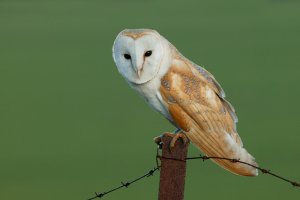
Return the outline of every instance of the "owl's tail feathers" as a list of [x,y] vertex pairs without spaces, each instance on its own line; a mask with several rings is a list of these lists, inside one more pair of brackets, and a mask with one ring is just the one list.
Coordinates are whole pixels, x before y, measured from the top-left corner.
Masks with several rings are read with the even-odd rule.
[[[217,157],[211,159],[220,166],[229,171],[233,173],[238,175],[249,176],[258,176],[258,170],[254,167],[259,165],[255,162],[255,158],[247,152],[248,151],[239,144],[235,142],[231,135],[227,134],[222,137],[212,137],[213,134],[209,136],[203,132],[197,132],[192,130],[186,133],[186,134],[193,144],[199,148],[206,156],[211,157]],[[238,162],[235,162],[236,160],[250,164],[250,165]],[[221,159],[225,157],[227,159]]]
[[[233,173],[238,175],[249,176],[256,176],[258,175],[258,171],[254,166],[258,167],[258,165],[255,161],[255,159],[252,155],[247,152],[247,150],[241,147],[239,152],[237,152],[232,158],[228,157],[233,160],[214,159],[212,160],[222,167],[227,170]],[[235,161],[239,161],[243,162],[243,163],[237,162]],[[250,164],[248,165],[244,163],[246,163]]]

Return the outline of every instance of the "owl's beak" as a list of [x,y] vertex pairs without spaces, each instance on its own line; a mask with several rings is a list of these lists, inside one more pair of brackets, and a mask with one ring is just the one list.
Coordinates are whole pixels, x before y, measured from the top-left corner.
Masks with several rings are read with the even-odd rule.
[[142,74],[143,68],[141,67],[136,67],[138,68],[134,68],[136,73],[139,79],[141,76],[141,72]]
[[143,70],[143,61],[141,60],[135,60],[134,58],[132,65],[133,63],[133,68],[136,73],[138,77],[139,79]]
[[140,78],[142,70],[142,68],[135,64],[133,64],[133,68],[136,73],[138,77],[139,78]]
[[142,70],[142,68],[141,68],[137,70],[137,74],[139,78],[140,78]]

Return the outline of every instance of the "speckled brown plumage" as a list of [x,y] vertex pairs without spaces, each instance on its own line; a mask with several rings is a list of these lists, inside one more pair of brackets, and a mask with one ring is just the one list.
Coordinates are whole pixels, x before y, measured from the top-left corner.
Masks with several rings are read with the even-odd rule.
[[[256,165],[254,159],[243,147],[242,141],[236,131],[235,124],[236,117],[233,108],[223,97],[223,92],[219,84],[215,81],[214,77],[202,68],[202,72],[198,70],[193,65],[187,61],[183,61],[177,60],[171,67],[166,75],[162,77],[161,82],[162,82],[160,90],[162,96],[174,121],[186,134],[188,138],[208,156],[215,156],[240,159]],[[225,160],[213,160],[226,169],[241,175],[252,176],[257,174],[254,168],[237,163],[233,163]]]

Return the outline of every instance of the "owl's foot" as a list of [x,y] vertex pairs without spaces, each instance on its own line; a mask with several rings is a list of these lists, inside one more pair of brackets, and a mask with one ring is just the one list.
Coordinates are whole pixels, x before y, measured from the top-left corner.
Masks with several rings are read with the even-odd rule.
[[172,149],[175,145],[176,142],[180,137],[185,146],[188,142],[189,144],[189,140],[186,135],[182,132],[179,132],[175,134],[169,133],[164,133],[167,135],[171,137],[173,137],[173,139],[171,141],[170,145],[170,149]]
[[155,143],[159,145],[160,147],[162,144],[162,138],[163,136],[167,136],[172,137],[172,139],[170,143],[169,148],[172,149],[175,145],[176,142],[180,137],[182,141],[185,145],[190,142],[189,141],[189,140],[186,135],[182,132],[179,132],[178,130],[178,132],[174,134],[175,133],[171,133],[167,132],[162,135],[158,136],[154,138]]

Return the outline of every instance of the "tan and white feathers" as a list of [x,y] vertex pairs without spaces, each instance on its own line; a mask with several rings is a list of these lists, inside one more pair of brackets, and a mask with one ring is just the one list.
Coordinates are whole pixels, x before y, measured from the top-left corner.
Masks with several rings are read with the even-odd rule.
[[[134,30],[124,30],[118,35],[114,43],[113,50],[113,56],[116,64],[119,71],[127,81],[131,87],[137,91],[148,103],[153,108],[165,116],[171,123],[184,132],[194,145],[204,152],[208,156],[212,156],[238,159],[253,165],[257,165],[253,157],[245,149],[236,129],[237,118],[234,109],[229,102],[226,101],[224,92],[221,87],[212,75],[202,67],[196,65],[180,54],[177,49],[156,31],[147,29],[136,29]],[[224,160],[215,159],[214,162],[233,173],[248,176],[253,176],[257,175],[257,169],[240,163],[234,163]]]

